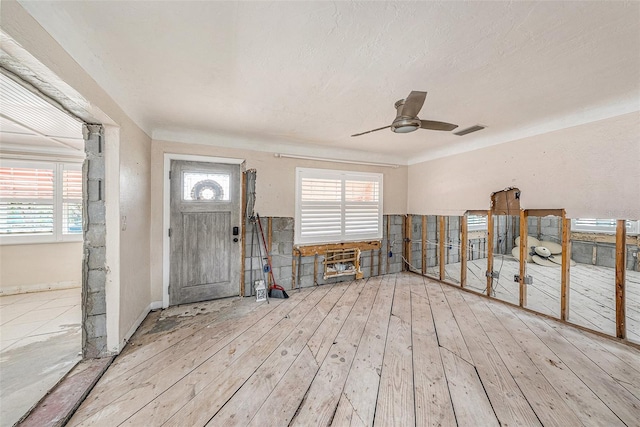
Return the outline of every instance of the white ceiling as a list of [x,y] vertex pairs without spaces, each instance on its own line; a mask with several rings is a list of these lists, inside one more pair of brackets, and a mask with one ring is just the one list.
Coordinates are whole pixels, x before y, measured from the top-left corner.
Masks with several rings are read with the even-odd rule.
[[[409,163],[491,145],[640,110],[640,2],[244,2],[24,1],[20,2],[74,58],[146,132],[156,138],[189,139],[189,135],[223,135],[240,140],[280,141],[298,148],[309,145],[309,155],[320,146],[338,149],[351,148],[399,162]],[[413,90],[423,90],[429,93],[419,118],[452,122],[463,128],[479,123],[488,129],[461,138],[450,133],[421,130],[403,135],[386,130],[356,138],[348,135],[390,124],[395,114],[393,103]]]
[[64,112],[6,74],[0,72],[0,143],[2,151],[8,152],[74,156],[74,157],[84,157],[84,142],[82,132],[82,123]]

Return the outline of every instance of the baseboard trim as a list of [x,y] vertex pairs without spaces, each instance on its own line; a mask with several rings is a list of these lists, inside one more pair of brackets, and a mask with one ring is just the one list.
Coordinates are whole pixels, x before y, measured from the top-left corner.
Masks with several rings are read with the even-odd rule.
[[153,302],[144,309],[140,315],[136,320],[122,340],[118,352],[119,354],[123,350],[125,346],[131,337],[139,327],[144,320],[150,312],[153,306],[157,303]]
[[50,291],[70,289],[77,288],[81,287],[80,283],[73,281],[62,281],[64,282],[45,283],[41,284],[27,285],[16,286],[12,287],[0,288],[0,296],[4,296],[20,294],[32,293]]

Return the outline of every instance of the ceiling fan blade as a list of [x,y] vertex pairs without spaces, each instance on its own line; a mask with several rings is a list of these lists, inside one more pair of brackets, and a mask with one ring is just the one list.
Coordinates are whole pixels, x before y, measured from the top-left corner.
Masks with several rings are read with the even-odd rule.
[[426,120],[421,120],[421,128],[424,129],[443,131],[450,131],[458,127],[458,125],[443,122]]
[[360,136],[366,134],[378,131],[384,129],[389,128],[392,126],[390,125],[388,126],[387,126],[379,128],[364,132],[352,135],[350,136],[353,137]]
[[416,91],[412,91],[409,95],[405,100],[404,105],[402,109],[402,116],[412,117],[416,117],[420,111],[425,101],[426,96],[427,92]]

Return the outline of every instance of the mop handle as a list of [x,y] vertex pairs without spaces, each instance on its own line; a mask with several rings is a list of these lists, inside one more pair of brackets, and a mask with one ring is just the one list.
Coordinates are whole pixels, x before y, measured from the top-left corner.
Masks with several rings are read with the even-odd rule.
[[261,220],[258,213],[257,215],[256,213],[257,220],[262,238],[262,241],[265,249],[267,260],[267,262],[269,266],[269,272],[274,286],[275,284],[276,286],[276,282],[272,271],[271,258],[269,254],[269,250],[268,250],[264,234],[262,225],[261,224]]

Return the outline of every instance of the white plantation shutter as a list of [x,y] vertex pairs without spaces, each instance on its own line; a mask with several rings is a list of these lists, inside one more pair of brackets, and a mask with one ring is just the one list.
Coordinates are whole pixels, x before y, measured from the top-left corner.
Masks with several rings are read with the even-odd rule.
[[339,240],[342,233],[342,183],[340,179],[317,178],[311,178],[301,177],[300,186],[301,195],[299,203],[299,222],[302,226],[300,230],[300,238],[305,241]]
[[[605,219],[583,218],[571,219],[571,231],[588,232],[610,233],[612,234],[616,232],[617,224],[616,219]],[[628,234],[637,234],[640,230],[640,221],[626,221],[626,230]]]
[[80,164],[66,163],[32,162],[17,160],[3,160],[0,166],[0,244],[41,243],[82,240],[82,173]]
[[62,234],[82,234],[82,172],[79,167],[73,168],[67,165],[64,165],[62,180]]
[[372,174],[316,169],[296,168],[296,199],[295,244],[304,244],[379,239],[382,235],[382,174]]
[[467,227],[468,231],[476,231],[487,230],[487,216],[481,215],[468,215],[467,220]]
[[53,235],[54,231],[54,165],[40,164],[26,165],[17,167],[7,166],[0,167],[0,235]]
[[368,239],[381,237],[378,232],[381,228],[381,206],[379,194],[380,190],[380,182],[374,177],[367,179],[363,178],[357,179],[349,179],[345,180],[345,206],[344,204],[345,217],[344,224],[345,228],[344,232],[346,239],[350,240],[357,239]]

